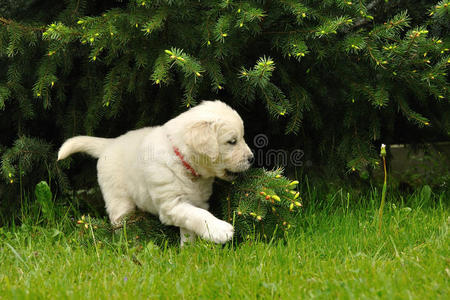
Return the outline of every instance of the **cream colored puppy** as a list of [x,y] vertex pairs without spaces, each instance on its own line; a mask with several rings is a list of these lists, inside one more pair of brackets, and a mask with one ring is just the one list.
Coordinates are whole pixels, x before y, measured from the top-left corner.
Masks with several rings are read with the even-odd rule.
[[76,152],[85,152],[98,159],[97,167],[99,183],[110,219],[113,224],[119,223],[123,217],[138,208],[159,216],[162,223],[180,227],[181,244],[187,241],[191,241],[198,235],[205,239],[218,243],[224,243],[232,238],[234,230],[230,224],[214,217],[208,210],[208,200],[212,192],[212,186],[215,176],[230,181],[238,173],[248,169],[253,156],[251,151],[245,142],[243,122],[237,112],[223,102],[217,101],[204,101],[199,105],[183,113],[161,126],[145,128],[129,132],[116,138],[101,138],[85,136],[78,136],[67,140],[59,150],[58,161]]

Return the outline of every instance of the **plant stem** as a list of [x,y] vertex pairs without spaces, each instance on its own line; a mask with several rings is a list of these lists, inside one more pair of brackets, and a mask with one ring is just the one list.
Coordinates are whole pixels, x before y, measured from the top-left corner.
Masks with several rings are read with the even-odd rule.
[[378,236],[382,235],[381,234],[382,226],[383,208],[384,209],[386,195],[387,185],[387,179],[386,160],[384,156],[381,158],[383,158],[384,176],[384,181],[382,193],[382,197],[380,206],[379,210],[378,225]]

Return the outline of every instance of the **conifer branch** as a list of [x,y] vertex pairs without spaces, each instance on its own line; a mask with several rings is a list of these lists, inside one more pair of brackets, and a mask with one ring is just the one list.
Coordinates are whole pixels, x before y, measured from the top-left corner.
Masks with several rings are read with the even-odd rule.
[[12,20],[1,17],[0,18],[0,23],[5,26],[15,26],[25,31],[37,31],[41,32],[45,31],[45,27],[36,27],[24,25],[19,23]]

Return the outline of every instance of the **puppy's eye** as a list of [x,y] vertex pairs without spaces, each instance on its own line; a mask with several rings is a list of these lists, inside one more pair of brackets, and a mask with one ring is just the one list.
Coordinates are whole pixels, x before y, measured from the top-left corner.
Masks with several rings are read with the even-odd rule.
[[227,143],[231,145],[235,145],[236,143],[236,139],[233,139],[227,142]]

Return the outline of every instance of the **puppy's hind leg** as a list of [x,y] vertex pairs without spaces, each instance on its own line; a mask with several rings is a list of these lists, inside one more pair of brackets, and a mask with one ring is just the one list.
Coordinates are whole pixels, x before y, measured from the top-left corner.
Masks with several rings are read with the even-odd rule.
[[123,218],[129,215],[134,211],[136,207],[134,203],[130,199],[125,196],[116,196],[118,195],[110,196],[112,195],[104,196],[105,203],[107,211],[112,225],[116,225],[120,224],[123,220]]
[[99,183],[105,203],[106,209],[110,219],[112,225],[116,225],[120,224],[123,218],[128,215],[132,213],[136,208],[135,204],[132,200],[128,194],[126,190],[121,184],[115,183],[110,181],[102,180],[103,178],[99,175]]
[[120,164],[111,164],[110,161],[105,158],[99,158],[97,165],[99,186],[100,186],[105,203],[106,208],[112,225],[116,225],[120,224],[122,218],[128,215],[134,211],[136,206],[134,202],[130,196],[121,176],[122,171],[120,168]]

